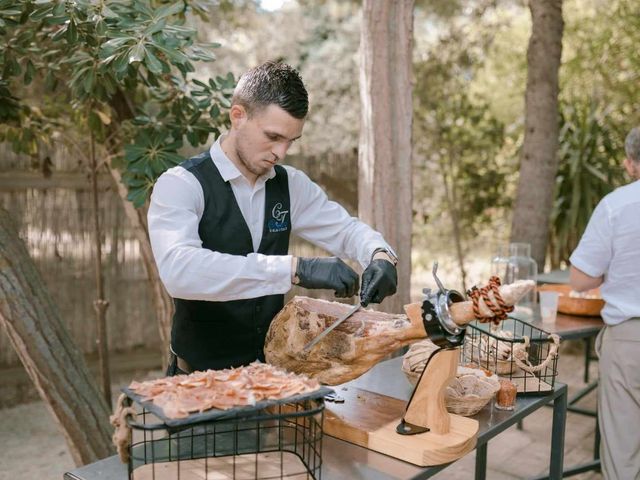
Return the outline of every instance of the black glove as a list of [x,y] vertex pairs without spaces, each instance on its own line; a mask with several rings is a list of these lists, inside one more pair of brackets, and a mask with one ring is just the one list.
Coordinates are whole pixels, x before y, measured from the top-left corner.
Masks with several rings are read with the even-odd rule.
[[355,271],[340,259],[335,257],[330,257],[326,258],[298,258],[297,263],[296,275],[299,280],[298,285],[311,289],[334,289],[336,297],[352,297],[357,293],[359,285],[359,276]]
[[382,259],[374,259],[365,270],[362,277],[362,286],[360,294],[361,304],[366,307],[370,303],[381,303],[384,298],[395,293],[397,288],[397,272],[395,266],[389,261]]

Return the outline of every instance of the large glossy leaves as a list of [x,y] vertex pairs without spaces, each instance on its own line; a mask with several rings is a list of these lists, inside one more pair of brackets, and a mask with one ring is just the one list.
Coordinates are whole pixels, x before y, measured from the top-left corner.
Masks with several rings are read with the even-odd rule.
[[612,128],[605,109],[598,108],[597,104],[577,100],[562,105],[559,156],[559,167],[556,182],[555,199],[551,217],[549,256],[553,267],[559,267],[562,261],[566,261],[579,242],[593,210],[602,197],[624,182],[622,142],[623,136]]
[[[85,144],[90,136],[103,146],[103,153],[119,159],[123,178],[129,190],[129,197],[137,207],[143,204],[154,181],[165,169],[177,163],[180,157],[178,150],[185,141],[195,148],[205,143],[228,121],[223,111],[228,108],[235,79],[229,74],[206,81],[193,78],[194,62],[214,60],[213,50],[218,44],[197,42],[196,33],[189,20],[192,13],[204,14],[204,6],[197,2],[150,0],[124,0],[111,2],[26,0],[16,1],[0,0],[0,140],[10,140],[15,150],[37,156],[38,146],[48,144],[52,135],[57,139],[73,139],[75,151],[89,151]],[[25,88],[32,83],[36,84],[35,91]],[[40,107],[36,116],[34,108]]]

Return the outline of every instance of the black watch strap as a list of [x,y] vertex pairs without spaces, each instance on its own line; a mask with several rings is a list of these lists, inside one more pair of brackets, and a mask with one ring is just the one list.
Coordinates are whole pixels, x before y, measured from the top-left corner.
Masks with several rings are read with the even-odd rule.
[[371,256],[373,260],[373,256],[374,257],[376,253],[383,252],[389,256],[391,260],[393,265],[396,266],[398,262],[398,258],[396,256],[390,249],[384,248],[376,248],[373,252]]

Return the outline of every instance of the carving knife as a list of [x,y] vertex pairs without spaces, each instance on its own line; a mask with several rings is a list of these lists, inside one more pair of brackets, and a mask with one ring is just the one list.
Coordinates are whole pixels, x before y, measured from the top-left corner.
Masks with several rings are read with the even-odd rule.
[[304,346],[303,351],[308,351],[313,347],[320,341],[329,333],[353,315],[353,314],[360,309],[361,305],[359,302],[343,315],[340,317],[332,324],[318,335],[306,345]]

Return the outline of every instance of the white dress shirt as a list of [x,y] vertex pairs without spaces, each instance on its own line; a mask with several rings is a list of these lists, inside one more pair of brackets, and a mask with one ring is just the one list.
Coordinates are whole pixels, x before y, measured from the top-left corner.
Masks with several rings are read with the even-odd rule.
[[601,294],[606,303],[602,311],[603,320],[609,325],[615,325],[634,317],[640,317],[640,180],[615,190],[603,198],[597,206],[592,215],[577,248],[570,257],[571,264],[588,275],[594,277],[606,276],[600,288]]
[[[252,236],[254,253],[243,256],[232,255],[203,248],[197,231],[204,209],[204,199],[202,187],[194,175],[182,167],[173,167],[161,175],[154,186],[148,216],[148,225],[152,249],[162,281],[172,297],[192,300],[227,301],[286,293],[291,287],[292,255],[265,255],[257,253],[263,232],[265,201],[265,182],[276,174],[274,170],[258,178],[253,187],[221,149],[220,138],[210,148],[211,158],[224,180],[230,183],[236,200]],[[338,257],[356,260],[365,268],[370,261],[373,251],[378,248],[390,248],[379,233],[350,215],[342,206],[328,199],[324,191],[301,171],[289,166],[283,166],[287,170],[290,199],[291,233],[305,239]]]

